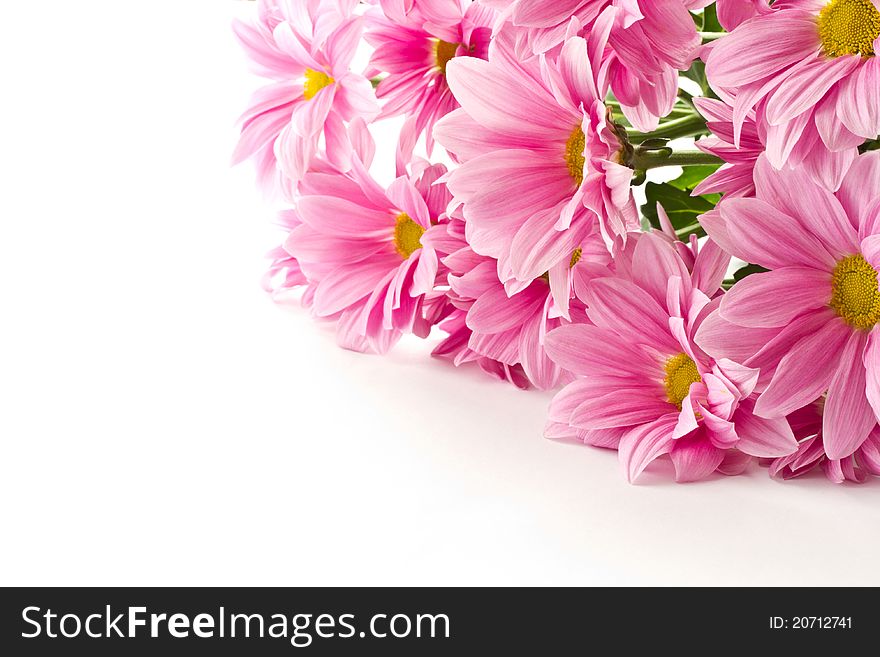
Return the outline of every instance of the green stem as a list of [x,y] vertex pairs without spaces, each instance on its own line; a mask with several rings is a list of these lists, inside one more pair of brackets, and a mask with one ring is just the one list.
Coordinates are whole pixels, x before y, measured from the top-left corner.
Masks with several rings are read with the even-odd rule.
[[637,144],[649,139],[661,138],[669,140],[684,137],[694,136],[708,133],[705,119],[697,114],[693,114],[667,122],[661,125],[655,130],[648,133],[635,133],[628,136],[631,143]]
[[723,37],[728,33],[725,32],[698,32],[704,43],[716,40]]
[[670,153],[666,151],[659,151],[637,152],[633,155],[631,165],[636,170],[647,170],[669,166],[686,166],[703,165],[724,164],[723,160],[713,155],[696,150],[676,151]]
[[385,79],[383,75],[378,77],[372,78],[370,81],[374,89],[378,87],[381,82]]

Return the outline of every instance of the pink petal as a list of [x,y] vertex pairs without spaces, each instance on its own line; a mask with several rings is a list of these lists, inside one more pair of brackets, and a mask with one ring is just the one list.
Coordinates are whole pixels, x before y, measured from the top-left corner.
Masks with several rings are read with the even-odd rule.
[[838,96],[837,113],[841,121],[850,131],[867,139],[875,138],[880,131],[880,61],[875,57],[864,59],[856,56],[860,64],[859,70],[848,78],[843,84],[841,91]]
[[603,429],[632,426],[651,422],[668,413],[671,407],[669,403],[659,398],[654,399],[650,394],[633,394],[633,391],[612,390],[604,395],[586,398],[573,412],[570,421],[573,426],[584,429]]
[[545,313],[534,313],[532,317],[524,323],[520,335],[520,362],[526,374],[535,387],[542,390],[548,390],[554,388],[559,381],[560,371],[556,365],[547,355],[541,342],[545,321]]
[[750,24],[751,29],[738,29],[722,38],[714,45],[707,59],[706,72],[713,84],[723,87],[737,87],[761,80],[785,67],[801,60],[818,49],[819,41],[815,23],[806,12],[781,12]]
[[740,281],[723,297],[719,310],[722,317],[729,322],[741,326],[759,328],[784,327],[804,312],[826,306],[831,300],[831,274],[825,271],[801,267],[787,267],[752,275]]
[[477,300],[468,312],[467,325],[471,330],[482,333],[498,333],[516,327],[539,311],[546,299],[546,295],[542,295],[535,284],[535,288],[531,288],[509,298],[501,285],[495,287],[484,294]]
[[863,357],[863,362],[866,373],[866,388],[867,398],[874,411],[876,417],[880,422],[880,327],[875,327],[869,335]]
[[622,437],[619,447],[619,459],[628,482],[633,483],[650,463],[663,454],[668,453],[674,442],[672,438],[672,430],[677,420],[677,414],[673,413],[659,418],[652,422],[632,429]]
[[740,439],[735,447],[745,453],[760,458],[774,458],[786,456],[795,453],[799,447],[793,432],[786,418],[767,419],[754,415],[754,401],[748,400],[741,403],[734,417],[734,421],[737,433]]
[[330,316],[369,296],[390,273],[387,265],[381,262],[377,263],[371,261],[348,266],[342,266],[333,271],[320,282],[315,293],[314,310],[320,316]]
[[[562,368],[573,373],[594,379],[600,376],[632,377],[636,379],[648,379],[652,362],[627,342],[620,339],[613,331],[585,324],[573,324],[563,326],[548,333],[545,338],[544,347],[551,358]],[[602,345],[601,349],[594,348],[596,345]]]
[[774,337],[778,334],[778,329],[747,329],[734,325],[723,318],[717,310],[709,315],[701,324],[694,338],[695,343],[707,353],[717,359],[728,358],[737,362],[745,362],[757,353]]
[[850,327],[839,317],[824,324],[813,333],[801,339],[781,361],[770,384],[757,401],[755,411],[758,415],[768,418],[782,417],[806,405],[816,399],[827,390],[840,361],[840,354],[852,333]]
[[769,99],[766,106],[766,117],[770,124],[778,125],[791,120],[816,105],[834,84],[847,75],[858,65],[861,57],[840,57],[831,59],[817,59],[786,78]]
[[863,331],[853,331],[839,356],[839,364],[829,386],[823,417],[823,438],[825,450],[830,459],[841,459],[851,455],[864,441],[877,424],[877,418],[866,396],[866,370],[863,360],[863,356],[868,336]]
[[635,343],[649,343],[660,349],[668,349],[670,353],[677,353],[678,345],[669,332],[668,315],[649,294],[634,284],[623,279],[611,278],[603,278],[592,281],[587,288],[584,300],[588,307],[588,315],[593,323],[601,327],[610,329]]
[[[477,58],[469,57],[456,57],[447,66],[447,81],[459,103],[476,122],[486,127],[514,137],[525,135],[553,140],[565,139],[578,123],[578,119],[558,106],[550,93],[529,82],[525,76],[511,76],[499,66]],[[497,102],[503,98],[504,102]]]
[[837,196],[854,226],[859,226],[860,220],[864,212],[877,200],[877,191],[880,187],[880,151],[872,151],[862,155],[856,159],[838,191]]
[[697,434],[677,440],[669,453],[676,472],[676,482],[688,482],[700,480],[712,474],[723,461],[725,452],[717,448],[704,436]]
[[796,265],[832,271],[836,262],[816,238],[802,230],[796,220],[763,201],[756,198],[732,198],[719,205],[720,211],[725,221],[730,240],[735,249],[733,255],[749,262],[773,269]]

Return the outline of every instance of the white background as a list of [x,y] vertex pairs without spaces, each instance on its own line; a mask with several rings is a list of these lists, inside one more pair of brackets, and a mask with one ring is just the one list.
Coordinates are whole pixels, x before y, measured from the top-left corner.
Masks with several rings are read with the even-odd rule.
[[499,584],[880,584],[880,484],[835,486],[818,477],[780,485],[757,468],[747,476],[682,486],[671,483],[662,467],[634,487],[624,483],[614,453],[552,443],[540,438],[549,395],[519,390],[427,358],[431,346],[412,339],[385,359],[345,352],[299,308],[276,307],[258,286],[273,241],[272,212],[255,191],[250,168],[229,169],[237,116],[255,85],[230,34],[230,19],[252,8],[235,0],[66,1],[4,2],[0,14],[0,440],[0,584],[182,585]]

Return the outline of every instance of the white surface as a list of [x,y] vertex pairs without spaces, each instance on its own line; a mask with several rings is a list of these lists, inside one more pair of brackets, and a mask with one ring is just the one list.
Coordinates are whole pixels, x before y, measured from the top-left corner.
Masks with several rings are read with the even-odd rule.
[[548,395],[525,392],[426,358],[430,346],[411,340],[386,360],[344,352],[299,309],[277,308],[258,287],[270,241],[270,213],[253,189],[250,169],[229,170],[235,119],[254,85],[229,34],[230,15],[248,9],[234,1],[119,2],[5,2],[0,13],[2,157],[0,161],[0,435],[2,439],[0,584],[232,585],[429,584],[879,584],[880,485],[834,486],[819,478],[781,485],[758,469],[749,476],[680,487],[653,475],[636,487],[625,484],[613,453],[555,444],[540,438]]

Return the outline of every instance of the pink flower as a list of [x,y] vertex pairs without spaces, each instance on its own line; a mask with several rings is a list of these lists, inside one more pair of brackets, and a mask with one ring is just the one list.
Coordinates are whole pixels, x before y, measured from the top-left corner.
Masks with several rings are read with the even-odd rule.
[[[824,149],[815,150],[820,143],[831,152],[849,151],[880,133],[880,60],[873,55],[880,36],[880,13],[874,0],[787,0],[774,3],[772,10],[744,22],[728,35],[711,44],[706,61],[706,72],[711,85],[723,96],[735,93],[733,117],[736,145],[740,128],[751,108],[756,110],[758,123],[766,126],[767,155],[774,167],[780,170],[786,162],[806,161],[814,151],[824,158]],[[840,181],[851,159],[839,158],[812,165],[834,168],[822,178]]]
[[375,71],[389,73],[377,88],[379,98],[386,101],[380,119],[403,114],[408,117],[400,137],[399,166],[408,162],[418,138],[424,133],[429,157],[433,148],[433,128],[436,122],[458,106],[446,81],[446,68],[449,61],[460,56],[487,58],[495,12],[478,4],[459,0],[416,0],[409,11],[393,0],[383,0],[367,14],[368,28],[364,37],[375,49],[370,62]]
[[[448,64],[448,81],[462,107],[444,118],[436,127],[435,138],[464,163],[449,175],[449,186],[467,221],[468,242],[476,253],[498,260],[498,275],[512,295],[570,256],[595,231],[596,222],[607,245],[624,238],[628,230],[638,226],[637,212],[630,188],[633,171],[622,164],[622,145],[607,118],[606,108],[599,98],[586,40],[572,37],[561,50],[557,62],[545,57],[518,64],[505,44],[496,40],[488,61],[472,58],[457,58]],[[568,304],[565,293],[556,302],[562,307]]]
[[[498,277],[498,262],[492,258],[479,255],[472,250],[465,237],[466,229],[464,222],[453,218],[447,225],[447,235],[438,249],[444,249],[450,253],[441,260],[449,270],[449,300],[455,310],[441,327],[451,335],[438,349],[439,354],[455,354],[454,364],[483,359],[503,365],[505,377],[517,382],[507,371],[517,373],[520,368],[530,383],[540,389],[552,389],[565,379],[566,373],[549,359],[544,348],[544,339],[548,331],[567,323],[554,300],[554,288],[560,298],[564,296],[577,312],[583,317],[584,307],[579,301],[571,299],[574,290],[581,289],[597,270],[604,271],[611,258],[599,240],[589,240],[584,248],[577,248],[524,288],[510,296]],[[489,369],[497,371],[497,364]],[[481,362],[485,370],[488,363]]]
[[[738,147],[736,143],[732,102],[728,103],[708,98],[694,98],[695,103],[713,134],[697,141],[696,145],[703,151],[716,155],[728,163],[700,183],[695,190],[695,194],[725,193],[726,198],[734,196],[750,196],[754,194],[753,171],[758,158],[765,150],[768,134],[767,123],[757,123],[754,111],[748,113],[740,129]],[[828,149],[819,138],[812,142],[804,142],[789,155],[786,167],[803,167],[813,180],[833,191],[838,189],[845,174],[858,154],[858,149],[854,147],[835,152]],[[767,144],[770,150],[779,148],[781,142],[777,140]],[[779,152],[768,152],[768,157],[772,160],[782,157]]]
[[799,442],[798,451],[793,454],[774,460],[769,464],[771,476],[786,479],[800,477],[820,466],[827,478],[836,483],[847,481],[863,484],[869,475],[880,475],[880,428],[874,430],[853,455],[838,460],[828,459],[824,449],[822,435],[822,414],[824,403],[824,398],[794,413],[787,418]]
[[508,22],[505,29],[513,33],[520,43],[518,50],[521,60],[529,53],[549,53],[562,44],[575,30],[588,37],[593,34],[600,45],[597,53],[602,62],[600,90],[603,96],[611,89],[629,119],[640,131],[650,131],[657,127],[659,118],[669,113],[675,104],[678,90],[678,72],[689,68],[698,51],[700,40],[688,9],[700,4],[698,0],[565,0],[554,2],[543,0],[483,0],[488,4],[505,10],[503,16]]
[[439,268],[437,253],[430,245],[431,234],[446,231],[439,223],[450,199],[443,186],[434,184],[445,172],[443,165],[418,167],[413,177],[400,177],[385,191],[372,180],[356,157],[351,172],[347,177],[337,173],[309,172],[303,179],[296,211],[301,224],[291,231],[283,247],[295,260],[310,285],[309,300],[313,313],[318,317],[336,321],[339,341],[342,346],[359,351],[387,352],[405,332],[426,338],[432,325],[425,316],[425,299],[434,288]]
[[718,310],[703,325],[697,343],[716,357],[742,358],[745,365],[761,369],[760,391],[755,411],[762,417],[781,418],[826,394],[822,432],[825,453],[834,461],[852,455],[875,429],[880,412],[880,300],[877,271],[880,266],[880,152],[859,156],[836,195],[815,183],[801,170],[774,171],[761,157],[755,171],[756,199],[733,198],[721,204],[717,213],[701,219],[708,233],[733,255],[771,270],[744,278],[725,295]]
[[583,299],[591,325],[573,324],[553,331],[546,338],[546,350],[556,364],[580,377],[555,396],[549,412],[548,436],[558,437],[565,426],[586,444],[617,448],[627,479],[632,482],[656,458],[669,453],[679,481],[698,480],[717,470],[730,474],[741,472],[752,457],[784,456],[798,447],[786,419],[766,420],[753,415],[751,394],[758,379],[758,372],[726,359],[712,360],[692,340],[723,280],[728,257],[710,241],[698,253],[691,273],[669,238],[659,233],[644,233],[637,238],[629,262],[621,260],[625,270],[589,282]]
[[725,198],[754,195],[754,169],[758,158],[764,151],[764,146],[760,138],[753,112],[748,116],[742,127],[739,145],[734,145],[732,108],[722,101],[706,98],[695,98],[694,102],[700,112],[705,118],[712,135],[696,141],[697,147],[722,159],[727,163],[703,180],[694,190],[695,195],[719,193],[725,194]]
[[252,158],[256,161],[261,186],[270,191],[278,185],[278,167],[295,184],[302,178],[316,156],[323,133],[327,157],[332,164],[344,172],[351,166],[352,146],[348,141],[344,122],[360,117],[369,121],[378,114],[378,105],[369,80],[348,70],[362,33],[362,18],[349,16],[355,1],[309,0],[293,5],[277,0],[261,0],[258,4],[259,18],[252,26],[237,20],[234,25],[235,33],[260,74],[275,81],[256,92],[247,111],[241,116],[242,134],[233,157],[234,164]]

